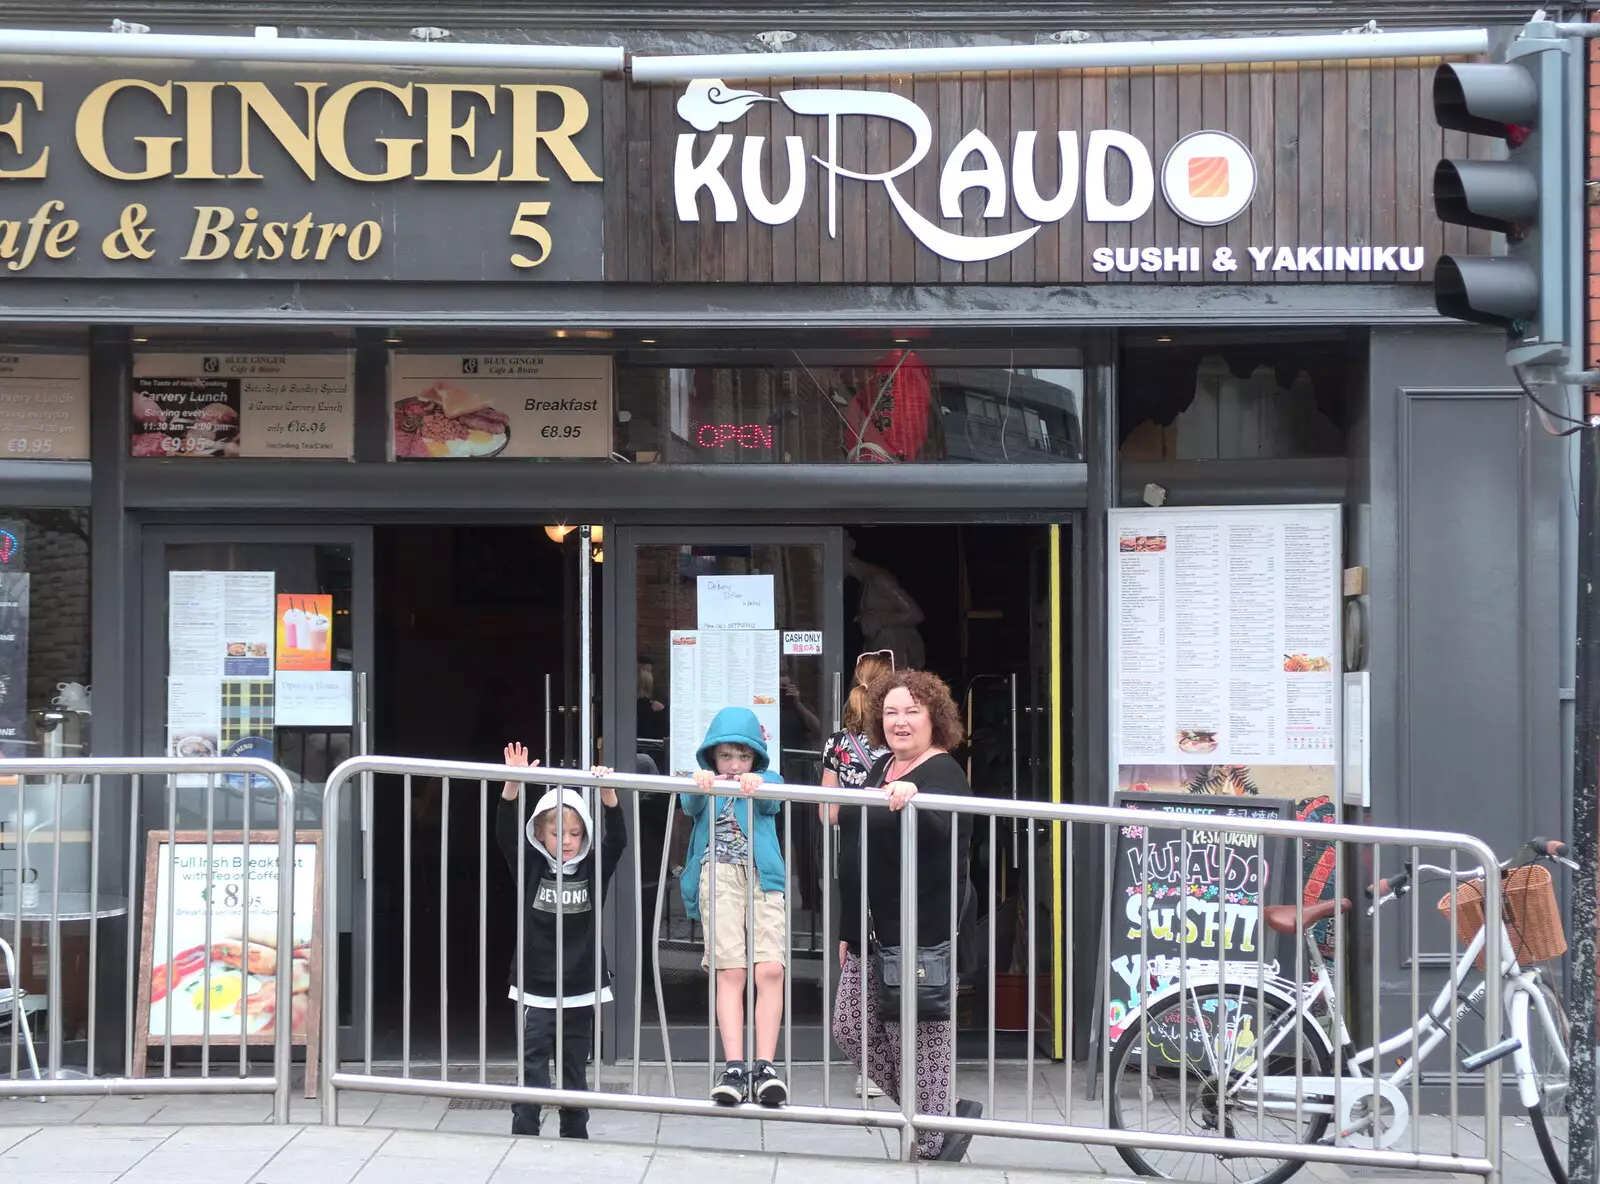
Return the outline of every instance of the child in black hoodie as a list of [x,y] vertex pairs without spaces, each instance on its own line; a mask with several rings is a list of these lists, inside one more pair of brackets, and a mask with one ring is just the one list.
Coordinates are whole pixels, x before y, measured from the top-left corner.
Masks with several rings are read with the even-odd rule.
[[[583,794],[571,788],[552,788],[542,795],[526,822],[526,847],[518,833],[520,782],[506,782],[497,813],[497,839],[514,879],[522,865],[525,884],[521,997],[516,959],[511,966],[509,997],[524,1006],[524,1084],[543,1089],[551,1086],[550,1064],[556,1048],[558,1006],[562,1030],[562,1089],[583,1091],[587,1088],[586,1071],[594,1040],[594,1011],[597,985],[601,1004],[612,1000],[610,968],[602,966],[602,981],[595,982],[595,946],[600,934],[595,908],[597,888],[603,894],[627,844],[624,816],[613,788],[600,790],[604,808],[601,849],[596,860],[590,816]],[[538,1135],[542,1107],[516,1103],[513,1107],[513,1135]],[[587,1139],[587,1109],[560,1108],[560,1133],[563,1138]],[[515,742],[504,749],[506,765],[532,768],[526,748]],[[557,923],[563,928],[558,995]],[[596,767],[597,776],[610,771]]]

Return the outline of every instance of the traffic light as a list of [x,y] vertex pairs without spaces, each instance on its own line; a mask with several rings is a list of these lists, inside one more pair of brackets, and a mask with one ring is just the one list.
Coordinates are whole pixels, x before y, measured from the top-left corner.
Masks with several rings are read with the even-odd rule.
[[1507,147],[1504,160],[1440,160],[1432,184],[1437,215],[1443,222],[1504,234],[1506,253],[1492,256],[1444,255],[1437,261],[1434,281],[1437,310],[1446,317],[1501,327],[1508,333],[1507,362],[1512,365],[1564,365],[1581,354],[1579,310],[1581,287],[1581,129],[1584,123],[1580,92],[1581,61],[1562,38],[1521,37],[1511,45],[1505,62],[1444,64],[1435,73],[1433,98],[1436,120],[1442,128],[1501,139]]

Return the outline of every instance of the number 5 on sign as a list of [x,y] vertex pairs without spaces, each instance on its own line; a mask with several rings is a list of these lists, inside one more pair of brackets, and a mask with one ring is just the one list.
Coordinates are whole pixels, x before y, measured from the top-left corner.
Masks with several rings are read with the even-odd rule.
[[512,237],[524,238],[538,244],[541,253],[534,259],[519,252],[513,252],[509,258],[515,267],[526,269],[536,267],[548,258],[553,245],[549,231],[533,219],[548,214],[550,205],[549,201],[524,201],[519,204],[509,232]]

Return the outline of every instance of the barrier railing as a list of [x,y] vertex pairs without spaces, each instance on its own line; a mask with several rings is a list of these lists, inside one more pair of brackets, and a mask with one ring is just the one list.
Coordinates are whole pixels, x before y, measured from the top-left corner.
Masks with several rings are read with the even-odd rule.
[[[937,1018],[920,1024],[917,990],[904,990],[898,1016],[878,1016],[869,950],[841,951],[841,985],[822,975],[823,1009],[852,1066],[889,1095],[893,1110],[872,1105],[865,1084],[852,1104],[833,1104],[832,1044],[824,1038],[821,1097],[793,1097],[781,1109],[680,1096],[661,978],[662,912],[672,860],[674,802],[696,815],[739,791],[725,782],[706,792],[687,779],[362,756],[339,765],[325,786],[325,891],[337,893],[342,797],[354,781],[362,786],[363,866],[371,867],[372,774],[404,778],[403,1039],[399,1073],[374,1072],[372,959],[359,991],[367,1020],[353,1070],[341,1066],[338,1047],[339,911],[331,895],[324,909],[323,1121],[336,1122],[342,1091],[414,1094],[513,1104],[873,1127],[898,1131],[902,1157],[958,1158],[973,1135],[1110,1146],[1146,1175],[1183,1175],[1166,1157],[1217,1157],[1233,1179],[1281,1179],[1304,1163],[1498,1175],[1502,1006],[1539,986],[1538,971],[1518,966],[1501,920],[1501,895],[1492,852],[1472,836],[1376,827],[920,794],[904,807],[898,837],[899,931],[930,947],[945,939],[960,970],[963,926],[987,917],[986,973],[952,974]],[[490,801],[502,783],[620,791],[635,885],[644,884],[640,799],[670,796],[652,917],[636,897],[631,934],[606,930],[602,876],[586,902],[598,928],[593,981],[600,981],[601,947],[632,944],[635,968],[644,966],[645,924],[651,925],[657,1019],[666,1056],[666,1092],[643,1093],[638,1052],[644,1022],[645,984],[617,1006],[634,1046],[631,1090],[539,1088],[491,1079],[484,1033],[490,998],[484,924]],[[412,1074],[411,778],[442,781],[441,885],[446,883],[450,786],[466,784],[480,794],[477,953],[479,1033],[477,1066],[452,1063],[446,984],[440,977],[438,1078]],[[1037,1112],[1038,918],[1058,907],[1068,919],[1099,909],[1095,1005],[1087,1010],[1103,1080],[1096,1126],[1074,1106],[1085,1075],[1071,1057],[1083,952],[1070,940],[1058,951],[1064,1057],[1059,1119]],[[888,820],[883,791],[765,784],[753,793],[754,808],[778,811],[784,866],[793,868],[795,819],[816,810],[821,825],[824,958],[833,958],[835,820],[854,829],[856,932],[872,933],[867,903],[883,881],[868,878],[868,836]],[[1022,828],[1027,992],[1026,1084],[1020,1106],[996,1091],[997,888],[1001,819]],[[1437,851],[1441,874],[1478,880],[1485,923],[1470,941],[1441,920],[1427,932],[1413,895],[1399,966],[1409,969],[1409,984],[1381,970],[1388,872],[1421,867]],[[952,1057],[961,1000],[988,999],[987,1034],[985,1117],[957,1096],[972,1070]],[[1351,925],[1338,905],[1355,865],[1377,901],[1367,935],[1370,981],[1362,983],[1346,950]],[[517,793],[517,950],[522,951],[531,861],[526,791]],[[718,1005],[717,941],[708,938],[707,1075],[715,1078]],[[744,1053],[754,1051],[756,942],[746,941]],[[1065,857],[1065,876],[1046,901],[1037,864],[1041,837]],[[743,851],[745,925],[755,933],[759,873],[753,841]],[[1382,1000],[1407,999],[1418,1024],[1384,1041]],[[1107,879],[1086,903],[1075,867],[1099,846]],[[1445,929],[1450,958],[1437,998],[1423,996],[1421,966],[1438,964]],[[784,1068],[793,1083],[792,972],[784,972]],[[1366,1029],[1358,1044],[1346,995],[1358,983],[1370,988]],[[1449,1074],[1424,1081],[1422,1063],[1448,1037]],[[562,864],[555,869],[556,935],[564,934],[568,896]],[[440,967],[453,950],[448,901],[440,903]],[[924,928],[914,886],[936,903],[940,923]],[[1296,944],[1292,968],[1267,947],[1272,933]],[[784,892],[785,950],[794,950],[794,907]],[[704,932],[717,934],[715,888],[702,908]],[[554,1022],[576,1022],[557,981]],[[514,997],[528,1001],[527,968],[518,954]],[[1137,955],[1111,956],[1114,927],[1120,943],[1137,939]],[[598,1049],[604,1000],[588,999]],[[1119,887],[1112,871],[1122,861],[1134,868],[1131,886]],[[1460,1059],[1454,1054],[1467,1040],[1483,1042],[1484,1054]],[[1424,1122],[1423,1089],[1447,1123]],[[595,810],[594,850],[605,849],[603,812]],[[557,1033],[555,1080],[563,1080],[563,1040]],[[899,1066],[889,1074],[875,1054],[888,1051]],[[1474,959],[1481,959],[1482,982],[1468,986]],[[1466,1017],[1482,1002],[1481,1033]]]
[[[259,759],[58,758],[7,760],[0,767],[0,836],[16,850],[0,852],[0,947],[7,979],[0,997],[0,1021],[9,1027],[9,1073],[0,1074],[0,1097],[25,1097],[271,1093],[277,1122],[288,1122],[292,1039],[292,990],[294,898],[294,787],[281,767]],[[213,901],[217,875],[215,855],[219,798],[240,815],[242,852],[237,877],[242,923],[219,956],[210,907],[204,908],[202,966],[179,966],[175,940],[179,842],[167,841],[165,862],[156,871],[168,886],[164,917],[154,916],[155,882],[145,883],[144,838],[153,830],[175,838],[187,830],[204,849],[203,900]],[[81,976],[83,1065],[79,1069],[65,1064],[63,926],[86,926],[86,968]],[[122,1076],[101,1076],[101,1024],[115,1008],[101,1007],[102,962],[121,955]],[[181,978],[198,982],[201,1019],[197,1066],[174,1062],[174,994]],[[276,810],[262,819],[276,830],[276,867],[287,874],[258,875],[250,855],[255,789],[274,796]],[[33,1036],[38,1011],[24,985],[23,968],[42,943],[45,955],[44,1012],[48,1021],[47,1054],[41,1066]],[[252,954],[264,956],[266,940],[275,940],[275,968],[254,967],[254,978],[272,978],[273,1022],[247,1006]],[[152,958],[151,981],[140,984],[142,915],[167,934],[164,960]],[[237,1022],[212,1019],[214,962],[219,984],[235,978]],[[251,927],[252,881],[275,880],[276,897],[259,906],[256,927]],[[248,1052],[271,1029],[271,1073],[256,1072]],[[161,1046],[160,1077],[135,1076],[137,1054]],[[101,927],[119,918],[125,929],[120,951],[102,950]],[[213,1042],[236,1043],[238,1058],[213,1059]],[[164,1021],[139,1033],[136,1021],[146,1011]],[[28,945],[23,938],[42,926],[45,941]],[[29,857],[47,850],[47,870]]]

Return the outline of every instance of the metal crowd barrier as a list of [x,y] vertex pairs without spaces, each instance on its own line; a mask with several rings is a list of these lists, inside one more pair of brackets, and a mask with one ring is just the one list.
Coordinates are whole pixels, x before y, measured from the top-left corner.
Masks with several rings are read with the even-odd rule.
[[[226,792],[230,809],[242,798],[239,961],[241,981],[248,969],[250,947],[252,790],[270,788],[277,809],[266,821],[276,830],[278,868],[294,868],[294,789],[284,770],[260,759],[60,758],[0,761],[0,833],[16,843],[15,860],[0,854],[0,940],[4,945],[9,1007],[0,1003],[0,1021],[9,1025],[9,1072],[0,1076],[0,1097],[47,1098],[63,1096],[273,1094],[275,1121],[288,1123],[293,1023],[274,1022],[270,1075],[252,1069],[250,1021],[243,982],[237,999],[238,1025],[211,1022],[213,943],[212,908],[204,912],[198,1065],[174,1062],[173,989],[151,1004],[152,983],[139,984],[141,917],[154,917],[155,883],[143,883],[147,862],[143,840],[153,830],[195,833],[205,845],[205,901],[214,900],[217,799]],[[82,1068],[64,1064],[63,925],[88,925]],[[99,1076],[102,957],[122,954],[122,1076]],[[292,1017],[292,991],[294,875],[276,876],[274,1003]],[[20,971],[33,946],[24,943],[25,928],[45,927],[47,1055],[40,1066]],[[169,988],[178,985],[175,938],[179,843],[167,843],[166,960],[151,967]],[[145,826],[148,778],[161,778],[161,826]],[[148,1051],[160,1048],[160,1077],[135,1076],[136,1045]],[[101,926],[120,917],[126,930],[122,950],[102,952]],[[163,1011],[162,1035],[135,1030],[143,1006]],[[29,846],[49,851],[47,873],[29,860]],[[236,1065],[230,1052],[213,1058],[213,1039],[239,1046]],[[105,871],[124,860],[125,871]],[[119,833],[109,842],[102,831]]]
[[[1487,1050],[1501,1041],[1501,965],[1510,965],[1492,851],[1464,834],[1242,817],[1200,817],[1151,811],[919,794],[903,813],[899,876],[903,888],[917,883],[930,847],[919,845],[919,826],[949,831],[949,877],[958,882],[972,828],[987,831],[987,874],[973,879],[975,892],[987,892],[987,983],[963,984],[953,975],[949,1005],[954,1020],[960,994],[988,992],[984,1118],[918,1112],[916,1074],[917,992],[905,991],[900,1019],[900,1081],[875,1083],[900,1101],[891,1108],[871,1105],[864,1088],[857,1103],[834,1104],[831,1042],[824,1037],[821,1097],[797,1096],[793,1073],[792,956],[785,976],[784,1061],[791,1104],[772,1110],[751,1104],[724,1109],[706,1098],[679,1096],[658,957],[654,957],[657,1015],[666,1052],[667,1093],[640,1093],[644,984],[616,1005],[623,1022],[632,1022],[632,1092],[533,1088],[490,1079],[484,1028],[496,968],[487,965],[482,903],[486,897],[487,857],[479,874],[477,1066],[460,1065],[469,1080],[453,1078],[442,980],[438,1078],[413,1076],[411,1041],[411,777],[442,778],[447,799],[451,782],[472,784],[483,797],[478,836],[480,853],[488,850],[489,804],[502,782],[616,791],[631,808],[628,856],[636,885],[643,885],[639,798],[647,794],[708,795],[687,779],[362,756],[340,764],[326,783],[325,885],[336,894],[339,878],[341,799],[353,782],[362,786],[364,866],[371,867],[372,774],[405,777],[406,868],[402,905],[406,951],[403,986],[405,1040],[399,1074],[374,1072],[373,983],[369,956],[363,991],[367,1019],[361,1054],[348,1071],[339,1061],[337,1007],[340,998],[338,907],[331,894],[324,907],[324,1121],[337,1122],[340,1094],[347,1091],[436,1096],[481,1102],[872,1127],[898,1131],[902,1157],[911,1158],[923,1133],[1000,1137],[1113,1147],[1147,1162],[1156,1154],[1216,1158],[1226,1172],[1243,1180],[1243,1159],[1475,1174],[1494,1180],[1500,1160],[1500,1065],[1492,1059],[1468,1076],[1450,1052],[1468,1037],[1460,1026],[1473,1003],[1483,999],[1482,1041]],[[1406,948],[1396,965],[1409,974],[1409,991],[1382,975],[1384,914],[1371,921],[1370,1016],[1363,1038],[1343,1037],[1346,987],[1357,982],[1345,913],[1317,909],[1318,891],[1331,887],[1333,900],[1352,894],[1347,864],[1364,870],[1360,883],[1381,895],[1403,862],[1420,866],[1423,855],[1442,851],[1450,869],[1491,868],[1483,883],[1484,984],[1466,986],[1472,955],[1450,925],[1450,960],[1458,968],[1435,997],[1422,991],[1420,967],[1439,962],[1412,894]],[[995,857],[1000,819],[1011,820],[1026,833],[1026,1086],[1020,1114],[1000,1118],[997,1092]],[[1077,950],[1057,922],[1064,1056],[1060,1117],[1042,1116],[1035,1105],[1039,918],[1055,901],[1042,903],[1036,840],[1045,835],[1065,859],[1060,911],[1068,920],[1098,908],[1101,939],[1093,954]],[[792,868],[795,813],[835,805],[861,815],[886,808],[881,791],[764,784],[754,796],[786,803],[780,830],[787,867]],[[1448,1037],[1449,1075],[1426,1082],[1419,1066],[1428,1049],[1415,1028],[1364,1057],[1357,1052],[1384,1030],[1380,1002],[1408,997],[1412,1016],[1432,1014]],[[1076,989],[1082,957],[1097,958],[1091,1024],[1102,1081],[1096,1125],[1072,1103],[1089,1094],[1080,1068],[1075,1082],[1074,1025],[1083,1009]],[[1221,868],[1259,889],[1268,875],[1263,847],[1278,842],[1293,857],[1281,859],[1293,880],[1277,889],[1292,905],[1280,905],[1272,918],[1297,950],[1290,968],[1285,957],[1268,961],[1264,901],[1238,895]],[[593,901],[601,938],[597,946],[630,944],[641,968],[647,919],[660,943],[661,909],[670,890],[671,808],[663,842],[654,918],[635,900],[633,932],[606,932],[603,900]],[[1138,939],[1138,956],[1122,973],[1128,998],[1113,1008],[1108,980],[1113,932]],[[1106,881],[1081,905],[1077,864],[1100,844]],[[1334,992],[1334,1007],[1306,1003],[1304,1021],[1271,1026],[1321,982]],[[1291,1114],[1296,1128],[1331,1131],[1318,1141],[1272,1142],[1267,1129]],[[747,941],[746,1059],[753,1053],[754,940]],[[709,976],[707,1069],[714,1075],[717,1047],[715,974]],[[1138,860],[1134,885],[1114,901],[1118,855]],[[451,942],[446,905],[440,905],[439,958],[442,967],[465,942]],[[1175,1130],[1154,1122],[1158,1092],[1176,1093]],[[916,891],[902,891],[902,934],[918,933]],[[1442,1105],[1449,1133],[1422,1121],[1424,1085],[1435,1114]],[[1175,927],[1179,956],[1152,958],[1152,936],[1170,940]],[[952,1065],[952,1100],[974,1073],[970,1063]],[[832,826],[822,826],[823,869],[834,868]],[[1255,1086],[1231,1095],[1215,1086],[1232,1073]],[[823,1022],[832,1026],[831,974],[823,973]],[[958,950],[958,890],[951,893],[951,951]],[[1374,1080],[1372,1065],[1392,1078],[1391,1061],[1410,1065],[1397,1079]],[[830,874],[823,874],[823,917],[832,917]],[[521,951],[524,895],[519,871],[517,949]],[[715,891],[705,906],[706,931],[715,934]],[[793,951],[793,904],[786,891],[786,936]],[[1151,829],[1182,836],[1154,850]],[[520,793],[518,836],[523,836],[530,807]],[[1254,845],[1254,868],[1230,849]],[[1329,932],[1301,941],[1321,918]],[[517,958],[518,997],[525,995],[524,967]],[[1482,1135],[1469,1131],[1469,1119],[1482,1115]],[[372,893],[366,893],[367,932],[371,932]],[[598,1049],[602,1004],[594,1001]],[[717,796],[735,796],[726,782],[713,791]],[[831,928],[823,958],[834,958]],[[447,836],[440,839],[441,865],[447,857]]]

